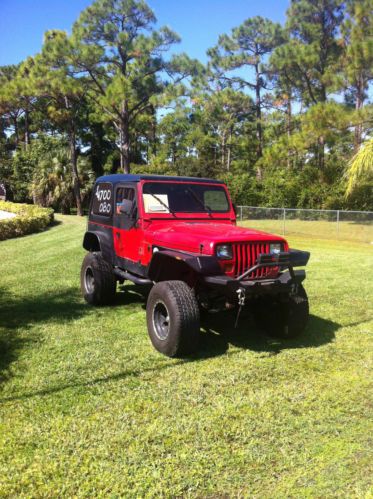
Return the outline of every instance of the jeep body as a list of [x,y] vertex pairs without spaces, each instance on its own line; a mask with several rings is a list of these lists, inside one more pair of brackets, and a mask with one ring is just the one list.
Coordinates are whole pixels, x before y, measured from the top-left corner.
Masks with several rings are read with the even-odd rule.
[[197,348],[200,309],[217,310],[251,305],[255,318],[266,331],[284,336],[294,336],[303,330],[308,314],[308,300],[302,284],[306,273],[293,267],[307,265],[309,252],[290,250],[284,238],[257,230],[237,226],[235,209],[225,184],[217,180],[199,178],[117,174],[100,177],[95,184],[89,209],[88,227],[83,239],[83,247],[89,252],[83,263],[81,275],[82,292],[88,302],[97,305],[107,304],[113,300],[117,282],[128,280],[140,285],[152,286],[148,299],[147,310],[149,334],[155,348],[169,356],[184,354]]

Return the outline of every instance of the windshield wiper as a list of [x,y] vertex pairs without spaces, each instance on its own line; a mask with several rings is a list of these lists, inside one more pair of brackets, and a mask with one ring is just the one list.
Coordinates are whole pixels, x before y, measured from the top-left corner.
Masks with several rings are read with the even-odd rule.
[[153,197],[163,206],[168,210],[166,211],[170,213],[175,217],[176,217],[175,213],[170,209],[168,205],[161,200],[157,195],[153,193],[149,190],[149,192],[145,194],[149,194]]
[[208,212],[211,217],[212,210],[209,206],[204,204],[203,202],[195,193],[191,188],[187,187],[186,190],[186,191],[192,195],[192,196],[204,210],[204,211],[208,211]]

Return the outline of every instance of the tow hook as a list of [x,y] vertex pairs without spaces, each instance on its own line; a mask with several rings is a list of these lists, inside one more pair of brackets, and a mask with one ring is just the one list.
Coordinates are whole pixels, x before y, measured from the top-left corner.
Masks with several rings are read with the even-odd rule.
[[235,322],[234,328],[236,329],[238,324],[238,322],[242,307],[245,305],[245,292],[243,288],[239,288],[236,292],[237,292],[238,298],[238,310]]

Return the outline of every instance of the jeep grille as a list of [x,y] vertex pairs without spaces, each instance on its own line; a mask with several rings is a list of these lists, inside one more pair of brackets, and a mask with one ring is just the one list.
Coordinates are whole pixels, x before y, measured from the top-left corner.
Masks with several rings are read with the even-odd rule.
[[[235,278],[242,274],[251,267],[255,265],[257,258],[259,254],[267,254],[270,252],[269,243],[237,243],[233,244],[233,256],[235,264],[234,271]],[[247,279],[271,278],[276,277],[279,271],[279,267],[264,267],[257,269],[247,276]]]

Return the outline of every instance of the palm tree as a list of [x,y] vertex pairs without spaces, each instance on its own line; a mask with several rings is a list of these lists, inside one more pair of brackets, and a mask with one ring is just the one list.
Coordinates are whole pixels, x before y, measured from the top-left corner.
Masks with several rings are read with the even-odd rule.
[[[73,180],[70,167],[68,151],[64,143],[58,143],[55,139],[54,144],[54,149],[44,154],[38,162],[33,174],[33,178],[30,189],[35,203],[43,206],[52,207],[56,210],[69,215],[71,209],[74,205],[74,199]],[[81,192],[82,202],[86,202],[94,182],[94,175],[90,167],[89,161],[84,157],[79,157],[77,163],[78,174],[80,183],[83,186]]]
[[363,183],[368,182],[371,180],[373,181],[373,137],[363,144],[363,145],[357,153],[353,157],[350,162],[347,172],[348,181],[347,185],[346,194],[347,196],[351,195],[354,190]]

